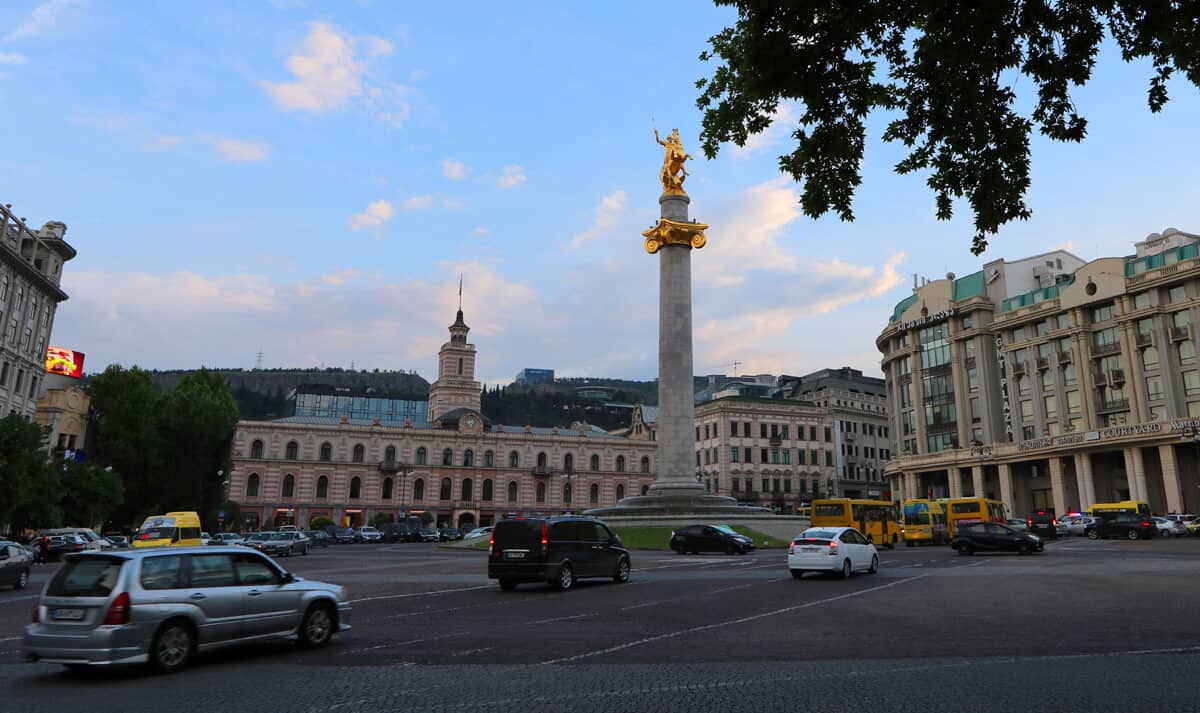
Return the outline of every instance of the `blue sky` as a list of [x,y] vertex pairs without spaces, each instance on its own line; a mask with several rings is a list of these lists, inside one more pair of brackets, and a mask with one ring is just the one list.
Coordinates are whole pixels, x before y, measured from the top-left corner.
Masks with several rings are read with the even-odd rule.
[[[455,314],[459,273],[465,274],[464,307],[480,357],[478,377],[495,384],[524,367],[555,368],[561,374],[649,379],[656,375],[657,265],[639,236],[657,217],[659,149],[651,131],[680,127],[686,149],[699,155],[695,80],[711,71],[696,57],[733,14],[703,3],[480,3],[296,2],[178,3],[12,0],[0,8],[0,91],[6,169],[0,197],[34,225],[62,219],[79,256],[67,267],[53,341],[86,352],[88,372],[115,362],[156,368],[252,366],[261,348],[265,365],[412,369],[432,379],[436,352]],[[878,373],[874,340],[894,305],[910,293],[913,272],[932,278],[974,271],[982,261],[970,254],[971,215],[938,223],[923,177],[892,174],[902,150],[878,141],[886,117],[875,117],[853,224],[801,215],[794,184],[780,175],[775,164],[787,133],[779,123],[745,149],[727,147],[717,159],[690,161],[691,216],[710,224],[709,245],[694,254],[696,373],[739,372],[797,373],[845,364]],[[1132,243],[1169,226],[1200,233],[1196,88],[1176,81],[1165,112],[1153,116],[1144,105],[1149,66],[1126,64],[1107,46],[1092,83],[1074,94],[1091,132],[1082,146],[1034,140],[1032,220],[1002,230],[984,259],[1015,258],[1066,245],[1085,259],[1132,252]]]

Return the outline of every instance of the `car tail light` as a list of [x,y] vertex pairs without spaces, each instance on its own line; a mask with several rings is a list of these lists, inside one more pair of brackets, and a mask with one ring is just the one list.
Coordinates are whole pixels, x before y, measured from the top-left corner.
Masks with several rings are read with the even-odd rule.
[[104,625],[120,625],[129,623],[130,619],[130,598],[128,592],[121,592],[114,601],[108,610],[103,622]]
[[1142,523],[1143,528],[1144,527],[1149,527],[1153,524],[1149,521],[1145,521],[1145,519]]
[[831,541],[829,545],[829,550],[828,555],[833,556],[838,553],[838,545],[836,541]]
[[795,544],[793,541],[789,546],[788,554],[791,555],[795,553]]
[[549,550],[548,525],[549,523],[543,522],[541,539],[542,555],[547,557]]
[[32,623],[36,624],[40,622],[40,604],[34,604],[31,617]]
[[495,546],[495,538],[493,533],[489,538],[489,557],[496,557]]
[[1027,519],[1027,527],[1032,527],[1033,523],[1032,518],[1030,517],[1028,518]]

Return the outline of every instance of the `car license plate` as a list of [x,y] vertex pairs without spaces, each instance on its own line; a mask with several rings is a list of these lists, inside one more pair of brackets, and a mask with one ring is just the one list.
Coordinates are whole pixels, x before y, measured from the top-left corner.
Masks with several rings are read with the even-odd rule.
[[820,548],[812,546],[806,546],[801,548],[803,552],[818,552]]
[[59,608],[51,610],[51,618],[55,620],[78,621],[84,619],[85,610],[78,608]]
[[525,559],[525,552],[521,551],[510,551],[505,553],[508,559]]

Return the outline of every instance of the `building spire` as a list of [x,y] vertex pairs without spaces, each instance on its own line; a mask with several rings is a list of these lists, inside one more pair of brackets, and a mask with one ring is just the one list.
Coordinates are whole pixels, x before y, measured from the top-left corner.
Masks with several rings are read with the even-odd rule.
[[458,302],[458,310],[461,314],[462,308],[462,302],[463,280],[463,275],[464,274],[460,273],[460,282],[458,294],[459,299]]

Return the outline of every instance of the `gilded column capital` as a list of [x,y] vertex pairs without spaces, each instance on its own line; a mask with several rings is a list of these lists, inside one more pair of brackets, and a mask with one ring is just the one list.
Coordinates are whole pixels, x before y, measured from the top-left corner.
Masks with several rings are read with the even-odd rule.
[[645,248],[648,254],[655,254],[663,247],[669,245],[678,245],[696,249],[703,248],[706,244],[706,238],[704,232],[709,226],[705,224],[694,222],[681,222],[662,217],[656,225],[642,234],[645,238]]

